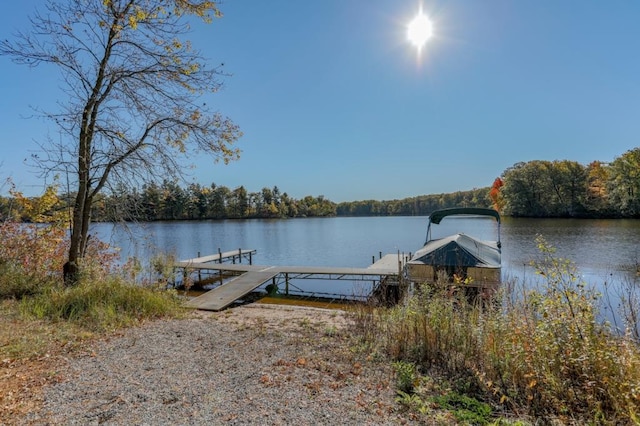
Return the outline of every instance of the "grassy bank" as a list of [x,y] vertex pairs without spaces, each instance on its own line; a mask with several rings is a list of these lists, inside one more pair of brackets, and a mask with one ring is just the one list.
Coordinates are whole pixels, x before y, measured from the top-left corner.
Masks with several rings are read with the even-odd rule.
[[[180,302],[176,294],[162,290],[128,284],[122,279],[114,276],[94,281],[84,280],[76,286],[68,288],[54,282],[44,283],[36,290],[30,289],[28,297],[19,289],[20,298],[13,297],[2,300],[0,306],[0,318],[5,326],[0,333],[0,356],[3,360],[34,358],[42,356],[52,351],[54,346],[72,346],[89,337],[132,325],[148,319],[171,316],[177,316],[181,314]],[[9,277],[0,275],[0,286],[9,287],[15,291],[15,281],[5,281],[15,279],[15,273]]]
[[[398,374],[399,401],[410,409],[425,413],[430,405],[450,405],[459,410],[461,421],[476,424],[488,423],[495,414],[503,412],[523,413],[542,423],[555,422],[562,424],[640,424],[640,345],[634,331],[638,324],[629,322],[625,332],[619,333],[600,320],[599,303],[601,295],[581,281],[571,263],[554,257],[553,250],[540,240],[541,259],[534,266],[542,279],[540,285],[507,283],[494,303],[469,303],[465,297],[460,297],[445,283],[422,284],[403,305],[389,309],[373,308],[362,309],[356,316],[363,340],[396,362]],[[433,381],[424,378],[429,375],[442,377],[449,387],[446,400],[425,396],[432,395]],[[629,293],[627,308],[637,312],[638,300]]]

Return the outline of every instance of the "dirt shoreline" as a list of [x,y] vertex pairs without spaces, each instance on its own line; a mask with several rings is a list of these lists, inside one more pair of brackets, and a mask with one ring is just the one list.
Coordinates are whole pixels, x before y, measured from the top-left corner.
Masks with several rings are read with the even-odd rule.
[[[39,360],[39,375],[27,379],[27,386],[3,401],[5,416],[12,412],[6,408],[13,404],[13,417],[4,416],[0,422],[19,425],[72,424],[293,424],[301,425],[333,424],[424,424],[401,410],[395,400],[394,375],[388,363],[357,348],[358,343],[350,331],[350,321],[343,311],[305,307],[250,304],[215,313],[195,311],[183,319],[159,320],[125,330],[114,336],[93,342],[82,351],[69,358],[62,356]],[[17,366],[11,374],[27,374]]]

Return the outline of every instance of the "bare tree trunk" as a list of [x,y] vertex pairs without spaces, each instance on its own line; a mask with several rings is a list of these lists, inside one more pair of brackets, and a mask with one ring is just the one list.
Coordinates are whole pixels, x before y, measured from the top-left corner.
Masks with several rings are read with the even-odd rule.
[[79,266],[78,266],[82,251],[81,250],[83,238],[83,232],[82,234],[85,202],[84,201],[86,190],[80,185],[74,205],[72,227],[69,252],[68,257],[68,261],[64,266],[63,272],[65,285],[69,286],[77,283],[78,278]]
[[65,265],[64,276],[65,285],[72,285],[77,284],[79,268],[79,261],[83,256],[86,245],[86,239],[88,231],[88,219],[90,219],[90,180],[89,175],[90,165],[91,131],[89,130],[90,116],[90,110],[92,112],[93,96],[86,105],[83,113],[82,124],[79,140],[78,155],[78,190],[74,205],[73,218],[68,261]]
[[81,231],[81,236],[80,241],[79,252],[80,258],[84,258],[86,253],[88,243],[90,238],[89,233],[89,226],[91,222],[92,210],[93,196],[88,196],[85,201],[85,205],[83,209],[83,213]]

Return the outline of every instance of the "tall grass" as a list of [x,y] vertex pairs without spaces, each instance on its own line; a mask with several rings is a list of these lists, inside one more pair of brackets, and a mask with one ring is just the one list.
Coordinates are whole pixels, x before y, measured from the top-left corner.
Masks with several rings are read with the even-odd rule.
[[72,287],[64,287],[61,275],[27,272],[20,264],[6,262],[0,264],[0,321],[12,327],[0,328],[0,355],[5,359],[40,357],[44,354],[79,347],[82,341],[99,333],[137,324],[147,319],[180,316],[184,311],[181,307],[181,302],[175,291],[168,291],[165,284],[152,282],[139,283],[131,279],[132,274],[127,268],[115,271],[102,261],[104,257],[85,259],[78,284]]
[[479,397],[506,408],[524,410],[538,419],[554,418],[567,423],[618,424],[639,424],[640,417],[640,347],[632,332],[617,334],[599,319],[599,294],[580,280],[572,263],[555,257],[553,249],[539,239],[541,258],[534,265],[542,279],[539,285],[521,283],[507,286],[495,306],[469,303],[468,299],[435,285],[423,285],[403,305],[388,309],[376,308],[357,315],[356,320],[366,322],[367,338],[374,336],[393,359],[414,363],[424,369],[436,367],[451,378],[465,378],[469,389]]
[[113,276],[99,281],[83,281],[76,286],[68,288],[58,286],[49,288],[42,293],[30,298],[23,299],[21,306],[23,312],[39,319],[46,319],[54,321],[70,321],[82,324],[84,327],[94,330],[110,329],[130,325],[143,319],[156,318],[169,315],[174,315],[178,313],[180,303],[175,293],[164,290],[160,291],[129,284],[117,277]]
[[9,299],[21,299],[25,297],[33,295],[41,291],[45,288],[55,284],[55,279],[50,276],[44,276],[26,272],[22,265],[6,262],[0,262],[0,300]]

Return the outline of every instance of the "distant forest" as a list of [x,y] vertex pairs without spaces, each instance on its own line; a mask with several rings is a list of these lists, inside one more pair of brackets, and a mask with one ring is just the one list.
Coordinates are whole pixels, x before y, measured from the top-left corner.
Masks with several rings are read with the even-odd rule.
[[[306,196],[301,199],[295,199],[280,191],[278,187],[264,188],[259,192],[249,192],[242,186],[232,190],[224,186],[191,184],[184,188],[172,181],[165,181],[158,185],[154,184],[144,185],[140,190],[124,188],[110,195],[101,197],[94,205],[92,217],[94,221],[121,221],[202,220],[217,219],[286,218],[311,217],[357,216],[428,215],[431,211],[442,208],[458,206],[490,206],[489,187],[447,194],[429,195],[390,201],[357,201],[337,204],[321,196]],[[11,198],[0,198],[0,215],[1,219],[31,220],[26,213],[18,211],[19,203],[13,203]],[[68,209],[69,204],[73,198],[70,194],[61,194],[58,210]]]
[[277,186],[270,188],[265,187],[259,192],[249,192],[242,186],[232,190],[224,186],[211,185],[206,188],[195,183],[183,188],[166,180],[161,186],[152,185],[144,186],[140,192],[129,192],[124,189],[116,196],[110,196],[100,201],[96,206],[95,219],[101,221],[110,221],[120,218],[143,221],[168,220],[237,219],[262,218],[283,218],[352,216],[428,215],[431,211],[441,208],[457,206],[490,206],[489,187],[470,191],[457,192],[452,194],[429,195],[393,201],[359,201],[336,204],[322,196],[306,196],[301,199],[292,198],[285,192],[281,192]]
[[[242,186],[232,189],[214,184],[203,186],[196,183],[183,187],[172,181],[145,185],[141,189],[121,187],[98,199],[94,206],[93,219],[97,221],[115,221],[119,220],[140,221],[310,217],[353,216],[404,216],[427,215],[435,210],[452,207],[494,207],[506,216],[523,217],[561,217],[640,218],[640,147],[625,153],[609,164],[595,161],[585,166],[573,161],[532,161],[518,163],[509,168],[489,186],[466,191],[418,196],[404,199],[386,201],[370,200],[335,203],[322,196],[306,196],[301,199],[294,199],[277,187],[265,188],[258,192],[249,192]],[[29,220],[28,216],[19,210],[11,197],[0,197],[0,219]],[[67,209],[73,194],[62,194],[56,209]]]
[[595,161],[585,166],[573,161],[534,161],[518,163],[506,170],[501,177],[494,182],[490,196],[496,207],[505,215],[519,217],[578,217],[607,218],[640,218],[640,147],[628,151],[610,163]]

